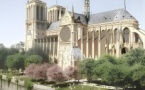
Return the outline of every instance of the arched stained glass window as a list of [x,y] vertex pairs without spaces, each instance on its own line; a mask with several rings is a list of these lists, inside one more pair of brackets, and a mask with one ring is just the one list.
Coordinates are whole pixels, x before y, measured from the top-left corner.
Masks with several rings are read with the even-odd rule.
[[123,41],[124,43],[128,43],[129,41],[129,29],[127,28],[126,27],[123,31]]

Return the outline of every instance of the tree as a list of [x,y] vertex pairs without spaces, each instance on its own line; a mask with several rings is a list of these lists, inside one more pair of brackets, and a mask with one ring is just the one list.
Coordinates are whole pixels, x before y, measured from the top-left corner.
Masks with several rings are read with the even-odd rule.
[[6,64],[8,68],[15,69],[24,69],[24,63],[25,57],[21,54],[14,54],[16,55],[11,55],[7,56]]
[[[125,82],[128,82],[124,80],[127,80],[127,77],[129,73],[129,68],[128,70],[127,66],[119,65],[110,65],[108,64],[110,66],[106,66],[106,67],[109,67],[105,69],[101,77],[102,81],[106,82],[108,84],[112,84],[110,85],[125,87],[125,86],[127,83]],[[107,64],[104,65],[103,65],[104,67],[106,65]]]
[[33,49],[29,49],[26,53],[25,51],[26,56],[33,55],[38,55],[42,57],[42,62],[46,62],[49,63],[51,61],[48,60],[48,56],[42,49],[38,48],[31,48]]
[[8,55],[12,55],[20,53],[19,52],[19,50],[15,48],[7,48],[7,51]]
[[0,48],[0,65],[1,63],[0,68],[4,69],[2,68],[5,68],[5,63],[7,55],[7,49],[5,48]]
[[145,88],[145,66],[144,66],[139,63],[137,64],[136,64],[131,67],[129,68],[131,68],[130,73],[130,78],[133,80],[129,83],[133,86],[135,85],[137,90],[145,90],[142,88]]
[[121,58],[116,58],[110,55],[106,55],[101,57],[95,62],[94,74],[97,78],[101,78],[101,81],[105,83],[106,84],[114,85],[115,86],[119,86],[124,88],[126,84],[127,86],[128,82],[129,80],[130,82],[130,78],[128,78],[130,74],[129,75],[130,69],[126,64],[127,63],[123,63],[125,62],[124,59],[121,61]]
[[83,60],[80,64],[79,70],[81,74],[83,74],[88,80],[88,81],[92,80],[93,74],[94,76],[94,70],[93,72],[95,65],[95,60],[93,59],[87,59]]
[[12,68],[13,67],[13,63],[14,59],[13,61],[14,57],[13,55],[9,55],[8,57],[7,55],[6,64],[8,68]]
[[36,64],[41,64],[42,62],[42,57],[38,55],[31,55],[27,57],[25,61],[25,66],[27,66],[33,63]]
[[1,63],[0,68],[2,69],[6,68],[6,57],[9,55],[13,55],[19,52],[17,51],[19,50],[13,49],[9,48],[11,49],[7,48],[0,48],[0,65]]
[[141,48],[138,48],[134,49],[124,55],[125,58],[128,65],[131,66],[137,63],[142,63],[140,64],[145,65],[145,50]]
[[34,72],[34,71],[37,66],[36,64],[31,64],[29,65],[28,65],[24,71],[25,75],[29,76],[29,77],[33,78]]
[[88,60],[81,62],[80,69],[81,73],[87,76],[87,75],[90,76],[96,75],[95,76],[102,79],[100,80],[102,81],[106,84],[111,84],[111,85],[123,87],[123,88],[127,86],[128,87],[127,85],[131,86],[136,87],[136,90],[144,90],[145,86],[145,54],[145,50],[144,50],[140,48],[135,48],[137,49],[132,50],[129,52],[125,54],[118,58],[112,57],[114,56],[106,55],[98,59],[97,61],[93,62],[92,62]]
[[139,90],[145,90],[142,88],[145,88],[145,78],[144,80],[145,76],[145,65],[144,67],[145,63],[145,50],[141,48],[137,48],[135,49],[134,49],[127,53],[123,56],[124,58],[124,63],[129,66],[130,70],[128,77],[129,81],[128,84],[133,85],[131,86],[136,86],[136,89]]
[[102,63],[96,63],[100,61],[96,61],[94,69],[94,73],[95,77],[99,78],[104,79],[105,82],[106,73],[109,69],[110,71],[110,69],[112,66],[113,65],[109,62],[105,62],[101,64]]
[[66,70],[64,71],[65,73],[68,77],[70,79],[75,78],[73,79],[78,79],[78,71],[76,67],[70,66],[64,69]]
[[95,68],[94,66],[94,72],[96,77],[101,77],[102,75],[103,74],[107,71],[105,70],[110,70],[108,69],[112,67],[112,65],[118,65],[119,63],[118,59],[113,56],[112,56],[108,54],[109,55],[105,55],[101,57],[94,63],[95,65],[94,64]]
[[46,80],[47,78],[47,69],[52,65],[50,65],[46,63],[35,67],[35,69],[33,71],[33,78],[36,80]]
[[108,54],[109,55],[105,55],[98,59],[99,63],[109,62],[110,63],[114,65],[115,65],[119,62],[117,62],[117,58],[115,58],[115,57]]
[[36,80],[46,80],[47,78],[47,69],[52,65],[50,65],[46,63],[40,65],[32,64],[31,64],[27,67],[26,67],[25,71],[24,71],[26,75]]
[[52,81],[59,82],[67,80],[68,78],[64,73],[62,69],[62,68],[57,65],[53,65],[52,67],[48,68],[47,73],[47,80]]

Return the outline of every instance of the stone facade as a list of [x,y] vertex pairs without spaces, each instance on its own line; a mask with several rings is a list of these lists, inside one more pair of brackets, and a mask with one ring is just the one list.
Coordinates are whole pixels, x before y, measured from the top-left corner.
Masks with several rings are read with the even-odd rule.
[[[89,0],[84,0],[84,14],[75,13],[73,8],[73,6],[71,11],[69,11],[65,8],[62,6],[58,5],[54,5],[48,8],[47,7],[46,3],[40,0],[29,0],[27,3],[26,8],[27,12],[26,25],[25,49],[25,50],[29,50],[31,48],[37,47],[42,48],[43,51],[48,54],[49,57],[54,61],[56,60],[60,66],[65,67],[69,65],[76,65],[75,60],[68,61],[68,53],[71,49],[76,47],[80,49],[81,53],[84,53],[80,57],[92,58],[96,59],[101,56],[108,53],[115,56],[119,57],[120,55],[125,53],[134,48],[139,47],[145,48],[145,40],[143,40],[145,37],[145,31],[144,31],[139,28],[139,24],[138,22],[127,10],[123,9],[114,10],[95,14],[90,14],[90,9]],[[69,62],[74,61],[73,64]]]

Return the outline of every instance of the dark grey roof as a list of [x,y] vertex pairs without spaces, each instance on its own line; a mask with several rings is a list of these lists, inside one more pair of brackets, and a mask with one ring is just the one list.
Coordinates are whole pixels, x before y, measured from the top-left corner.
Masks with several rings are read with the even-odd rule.
[[[60,24],[60,21],[57,21],[53,22],[49,25],[48,30],[56,29],[59,28]],[[83,14],[74,13],[74,15],[75,17],[73,18],[78,19],[76,18],[80,17],[80,21],[84,24],[87,24],[85,17]],[[71,13],[71,12],[70,11],[70,13]]]
[[61,8],[59,7],[64,8],[63,6],[59,5],[55,5],[48,7],[51,8],[55,7],[59,8]]
[[123,9],[117,9],[119,10],[114,10],[100,13],[95,14],[91,14],[90,17],[89,23],[88,24],[102,23],[106,22],[110,22],[118,20],[131,19],[135,19],[136,20],[127,10]]
[[[80,22],[84,24],[88,24],[87,23],[85,16],[83,14],[75,13],[74,14],[74,18],[76,21],[79,17],[80,18]],[[73,12],[69,11],[70,15],[71,15],[71,13]]]
[[[127,10],[123,9],[117,9],[119,10],[115,10],[99,13],[95,14],[91,14],[90,17],[88,24],[92,24],[101,23],[110,22],[119,20],[130,19],[135,19],[137,21]],[[84,15],[82,14],[74,13],[74,18],[76,21],[79,17],[80,22],[84,24],[87,24],[87,21]],[[52,22],[48,28],[48,30],[56,29],[59,28],[60,24],[60,21],[55,21],[57,22]],[[69,12],[70,14],[71,16],[71,12]]]
[[33,2],[46,4],[47,3],[42,2],[44,1],[38,0],[28,0],[27,3],[32,3]]
[[60,21],[55,21],[57,22],[53,22],[49,25],[48,30],[50,30],[59,28],[60,24]]
[[87,24],[87,22],[85,16],[82,14],[74,13],[74,18],[75,20],[78,19],[79,16],[80,18],[81,23],[86,24]]

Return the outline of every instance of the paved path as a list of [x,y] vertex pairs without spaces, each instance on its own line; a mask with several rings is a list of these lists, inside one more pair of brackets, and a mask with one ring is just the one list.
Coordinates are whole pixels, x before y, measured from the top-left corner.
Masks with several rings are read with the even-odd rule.
[[35,84],[34,85],[34,86],[33,90],[55,90],[55,89],[50,87],[41,85]]
[[[92,83],[87,83],[87,79],[80,79],[82,80],[78,80],[82,83],[81,85],[89,86],[101,88],[104,88],[112,90],[116,90],[116,87],[113,86],[101,85],[96,84]],[[118,88],[118,90],[124,90],[122,88]],[[76,80],[74,80],[69,81],[72,82]]]

